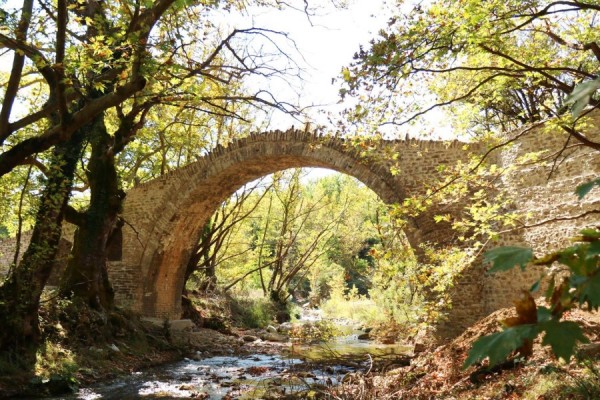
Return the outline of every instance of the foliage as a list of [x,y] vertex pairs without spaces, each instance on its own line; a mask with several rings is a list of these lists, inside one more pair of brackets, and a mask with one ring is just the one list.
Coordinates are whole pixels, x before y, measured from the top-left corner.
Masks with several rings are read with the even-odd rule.
[[[277,174],[273,178],[272,184],[258,190],[246,201],[240,214],[247,216],[234,226],[229,240],[222,248],[222,254],[218,256],[223,261],[216,273],[226,289],[240,287],[259,288],[268,296],[273,289],[287,297],[292,295],[299,299],[311,296],[317,302],[331,291],[330,278],[340,273],[354,276],[359,281],[370,274],[357,254],[363,245],[362,241],[369,233],[369,226],[364,224],[368,214],[376,202],[374,194],[351,178],[340,175],[325,178],[316,182],[302,182],[300,170]],[[352,197],[356,202],[348,201]]]
[[[566,312],[575,307],[584,307],[590,310],[597,310],[600,306],[600,228],[589,228],[581,231],[579,236],[574,239],[575,244],[539,258],[535,257],[531,249],[516,247],[505,247],[492,250],[486,253],[486,260],[492,261],[492,271],[503,271],[519,265],[523,268],[527,264],[548,266],[549,286],[545,294],[549,307],[537,306],[528,293],[523,300],[516,303],[518,318],[503,321],[506,327],[502,332],[478,339],[473,346],[465,363],[465,367],[489,356],[491,365],[498,363],[525,344],[532,341],[540,334],[544,334],[542,344],[550,346],[556,356],[567,361],[573,356],[577,342],[588,342],[580,326],[574,322],[561,320]],[[531,292],[535,291],[540,285],[542,278],[532,286]],[[557,262],[562,268],[552,267]],[[522,355],[528,357],[530,351]]]
[[533,257],[533,251],[529,248],[510,246],[504,246],[486,252],[484,258],[484,262],[488,262],[493,261],[493,266],[489,272],[497,272],[512,269],[516,264],[523,270],[527,264]]
[[276,319],[276,310],[273,304],[267,299],[261,296],[251,296],[239,294],[230,298],[230,305],[232,318],[234,321],[242,326],[250,328],[264,328],[273,323]]
[[290,337],[297,341],[306,343],[317,342],[325,342],[339,335],[339,330],[334,323],[328,320],[320,320],[318,321],[293,325],[289,333]]
[[387,316],[381,309],[379,304],[363,295],[359,295],[355,292],[350,291],[347,295],[343,295],[343,291],[334,291],[329,298],[323,301],[320,306],[325,317],[330,318],[341,318],[357,322],[367,326],[373,326],[387,321]]
[[64,347],[60,344],[49,341],[46,341],[42,347],[38,350],[37,361],[35,367],[35,375],[44,378],[50,378],[56,375],[63,377],[73,377],[78,369],[78,364],[72,351]]
[[[563,100],[571,93],[567,102],[575,103],[578,112],[587,104],[598,104],[593,94],[597,85],[596,74],[600,53],[597,31],[597,13],[600,9],[595,2],[509,1],[495,0],[483,2],[475,0],[447,1],[438,0],[419,4],[401,3],[387,25],[371,43],[357,52],[353,63],[341,72],[345,85],[341,90],[342,97],[351,96],[358,100],[354,108],[348,110],[346,115],[351,121],[382,125],[402,126],[421,121],[426,114],[439,111],[454,123],[454,127],[462,133],[486,134],[490,132],[507,132],[536,121],[558,117],[564,110]],[[580,131],[579,124],[585,119],[557,118],[561,127],[583,144],[599,150],[600,145]],[[588,81],[573,93],[573,88],[581,81]]]
[[[163,174],[172,168],[195,160],[194,145],[224,144],[237,134],[247,132],[249,128],[232,128],[232,120],[251,121],[249,110],[268,113],[276,109],[292,113],[298,111],[294,105],[280,102],[267,90],[252,90],[244,81],[251,76],[257,79],[280,77],[285,81],[300,70],[281,44],[288,40],[284,33],[256,27],[226,31],[212,21],[217,9],[226,12],[235,7],[244,8],[247,2],[233,0],[192,2],[169,0],[110,3],[95,0],[44,2],[25,0],[19,4],[10,1],[3,10],[0,25],[0,45],[13,60],[10,72],[2,72],[0,124],[0,191],[5,195],[0,210],[13,209],[1,223],[3,229],[20,232],[34,221],[32,238],[20,264],[16,264],[0,289],[4,316],[16,316],[3,322],[6,328],[0,336],[0,348],[7,349],[17,343],[35,344],[39,339],[38,318],[39,298],[49,276],[59,242],[63,219],[77,225],[74,243],[61,284],[60,296],[82,298],[98,310],[109,310],[115,305],[106,267],[106,251],[110,237],[125,223],[119,216],[125,188],[145,177]],[[75,208],[69,201],[75,189],[88,191]],[[145,145],[128,147],[143,130]],[[278,6],[276,2],[258,0],[254,4]],[[27,165],[26,178],[21,170],[23,164]]]

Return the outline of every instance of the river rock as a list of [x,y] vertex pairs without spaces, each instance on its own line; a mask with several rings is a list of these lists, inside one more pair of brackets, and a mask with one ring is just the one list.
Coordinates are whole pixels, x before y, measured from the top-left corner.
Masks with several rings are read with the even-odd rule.
[[281,335],[277,333],[267,333],[263,335],[262,334],[262,339],[267,341],[276,342],[286,342],[288,341],[288,337]]
[[427,347],[424,343],[420,342],[416,342],[414,345],[413,352],[415,354],[421,353],[425,351],[427,348]]
[[194,390],[194,386],[189,384],[183,384],[178,387],[179,390],[186,391],[192,391]]
[[41,379],[36,377],[30,381],[30,386],[31,390],[36,392],[36,394],[49,394],[53,396],[61,396],[75,393],[77,387],[76,387],[72,378],[65,377],[57,375],[53,375],[48,379]]
[[99,353],[100,354],[104,352],[104,350],[96,347],[95,346],[91,346],[87,349],[91,352]]
[[241,337],[244,342],[254,342],[258,340],[259,339],[255,336],[249,335],[245,335]]
[[359,340],[371,340],[371,338],[369,334],[370,333],[364,333],[357,336],[358,341]]
[[140,320],[147,328],[152,329],[161,329],[164,327],[165,323],[165,319],[148,317],[142,317]]
[[278,328],[278,331],[281,333],[287,334],[291,331],[293,327],[292,323],[288,322],[284,322],[286,323],[282,323]]
[[274,326],[270,325],[268,327],[267,325],[266,331],[269,333],[277,333],[277,329]]
[[182,319],[178,320],[170,320],[169,323],[169,327],[171,332],[191,331],[197,326],[189,319]]

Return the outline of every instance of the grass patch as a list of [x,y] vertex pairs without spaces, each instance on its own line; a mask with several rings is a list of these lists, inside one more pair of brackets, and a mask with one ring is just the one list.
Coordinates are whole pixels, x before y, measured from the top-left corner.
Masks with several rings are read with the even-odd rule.
[[269,300],[262,297],[236,297],[238,296],[230,298],[230,303],[232,318],[235,323],[242,326],[250,328],[263,328],[273,323],[276,319],[277,310]]
[[45,341],[36,354],[35,375],[44,378],[49,378],[56,375],[64,377],[71,377],[76,373],[79,367],[74,355],[72,351],[63,347],[61,344],[49,341]]

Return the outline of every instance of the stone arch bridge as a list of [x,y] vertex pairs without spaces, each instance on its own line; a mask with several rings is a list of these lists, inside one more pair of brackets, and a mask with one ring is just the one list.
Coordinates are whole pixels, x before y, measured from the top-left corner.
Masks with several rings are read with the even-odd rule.
[[[466,161],[470,154],[484,154],[485,148],[460,142],[405,140],[362,143],[292,129],[252,135],[217,148],[196,162],[176,170],[158,179],[138,185],[127,193],[122,215],[125,220],[120,243],[110,251],[109,274],[115,290],[117,304],[148,316],[175,319],[180,318],[184,272],[193,247],[197,242],[203,226],[220,204],[244,184],[271,173],[292,167],[320,167],[330,169],[356,177],[387,203],[399,202],[408,196],[421,193],[438,179],[440,167]],[[567,237],[586,225],[600,225],[600,214],[591,214],[584,220],[560,219],[600,208],[600,190],[595,190],[580,203],[572,193],[576,185],[600,175],[600,156],[582,146],[563,150],[566,136],[556,132],[547,134],[542,127],[517,133],[519,139],[511,145],[489,155],[489,160],[502,168],[513,164],[521,154],[546,148],[548,157],[556,154],[567,155],[557,170],[552,163],[528,164],[508,174],[495,183],[498,189],[507,189],[515,196],[514,209],[530,214],[530,221],[559,219],[553,222],[502,236],[500,243],[527,244],[541,251],[562,245]],[[454,336],[479,318],[500,307],[508,306],[521,289],[526,289],[540,274],[535,271],[514,271],[489,277],[479,263],[466,269],[456,283],[452,297],[453,306],[448,323],[440,327],[441,336]],[[409,242],[416,248],[420,242],[429,242],[441,248],[454,243],[455,235],[448,223],[435,223],[432,216],[438,213],[461,213],[461,203],[440,205],[411,221],[406,231]],[[11,257],[6,244],[0,243],[0,252]],[[389,172],[393,165],[398,173]]]
[[[122,215],[126,223],[123,229],[123,241],[118,259],[110,262],[111,276],[118,297],[118,301],[147,315],[176,318],[180,315],[180,298],[184,284],[183,277],[192,250],[199,240],[202,228],[220,204],[246,183],[274,172],[294,167],[318,167],[330,169],[353,176],[375,192],[386,203],[398,202],[420,190],[435,179],[437,165],[451,164],[468,156],[461,142],[427,142],[412,140],[354,144],[350,141],[292,129],[252,135],[217,148],[196,162],[174,171],[158,179],[137,186],[127,193]],[[422,240],[439,242],[448,240],[450,234],[446,227],[427,223],[414,220],[408,232],[409,239],[415,246]],[[393,163],[401,171],[394,175],[390,172]],[[394,161],[385,155],[397,154]]]
[[[450,142],[409,140],[387,141],[357,144],[347,140],[292,129],[253,135],[219,147],[198,161],[150,182],[139,185],[131,190],[125,200],[123,215],[126,222],[120,256],[110,262],[110,273],[119,303],[149,316],[179,318],[185,267],[204,224],[220,204],[244,184],[279,170],[295,167],[323,167],[354,176],[372,190],[386,203],[400,202],[408,196],[423,192],[439,178],[439,167],[466,161],[470,154],[483,154],[486,149],[456,141]],[[570,150],[569,156],[548,180],[548,172],[552,165],[538,164],[530,165],[505,176],[497,185],[509,189],[515,196],[515,208],[530,213],[532,220],[548,219],[600,208],[599,190],[580,204],[572,193],[575,185],[600,174],[600,157],[585,149]],[[455,288],[451,321],[444,329],[448,335],[454,335],[483,315],[508,304],[521,289],[527,288],[539,274],[533,271],[490,277],[475,265],[463,273]],[[454,242],[455,234],[448,223],[434,223],[433,214],[460,212],[460,204],[446,204],[414,219],[406,231],[409,241],[416,248],[420,242],[429,242],[442,248]],[[490,161],[502,166],[511,165],[521,154],[548,148],[548,154],[561,149],[566,137],[560,133],[544,134],[541,128],[521,135],[517,144],[490,155]],[[515,244],[529,244],[541,250],[560,245],[560,241],[577,230],[581,222],[566,221],[555,222],[522,232],[514,232],[504,237],[504,242]],[[597,214],[583,223],[600,224]],[[390,171],[391,164],[398,170],[394,175]]]

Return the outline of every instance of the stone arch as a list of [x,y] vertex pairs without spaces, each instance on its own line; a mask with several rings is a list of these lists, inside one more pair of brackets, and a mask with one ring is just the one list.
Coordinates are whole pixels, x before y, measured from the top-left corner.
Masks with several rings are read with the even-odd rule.
[[292,130],[256,135],[236,141],[226,147],[219,147],[198,161],[152,182],[140,186],[129,192],[125,204],[123,216],[138,238],[138,243],[124,244],[123,256],[125,264],[136,265],[143,278],[134,297],[141,298],[137,308],[146,315],[176,318],[180,312],[180,298],[183,287],[183,275],[193,247],[199,239],[201,229],[219,205],[243,185],[258,178],[283,169],[302,167],[320,167],[335,170],[355,177],[376,193],[384,201],[390,203],[402,200],[405,196],[401,181],[394,177],[385,163],[362,158],[359,151],[343,140],[315,135],[307,132]]
[[[363,182],[387,202],[394,202],[416,193],[421,193],[440,177],[441,165],[452,165],[458,161],[465,161],[470,153],[483,154],[487,149],[459,142],[404,140],[362,144],[372,148],[368,157],[361,155],[362,148],[339,138],[327,137],[293,129],[288,131],[257,134],[218,148],[197,162],[174,171],[159,179],[137,186],[128,192],[122,215],[124,225],[110,247],[109,273],[118,304],[148,316],[178,318],[182,281],[178,280],[189,253],[188,244],[194,242],[199,232],[192,227],[201,226],[217,204],[244,182],[279,169],[307,166],[325,167],[354,176]],[[499,243],[529,245],[542,252],[565,244],[565,240],[584,226],[599,226],[600,190],[594,190],[580,202],[572,192],[575,185],[595,179],[600,173],[600,164],[597,153],[589,148],[575,148],[556,170],[552,164],[526,164],[495,181],[493,190],[504,189],[512,193],[514,210],[531,214],[529,221],[547,220],[552,222],[541,225],[535,224],[531,230],[506,233]],[[517,270],[489,277],[476,261],[456,281],[452,296],[453,308],[446,324],[440,328],[449,337],[459,333],[477,319],[500,307],[510,305],[515,295],[528,288],[540,274],[532,269],[523,273]],[[505,148],[489,157],[490,161],[503,168],[513,164],[519,156],[528,152],[547,148],[551,154],[561,154],[566,141],[565,132],[555,132],[550,136],[540,127],[515,133],[513,146]],[[437,213],[460,213],[461,205],[459,201],[441,204],[414,219],[407,235],[413,247],[420,242],[429,242],[441,247],[453,244],[453,232],[448,224],[435,223],[432,217]],[[14,237],[0,241],[0,276],[7,272],[1,267],[10,265],[15,244]],[[600,141],[600,114],[594,112],[589,134],[594,141]],[[65,226],[62,234],[69,244],[73,227]],[[562,217],[578,214],[587,216],[583,219]],[[378,154],[394,155],[383,159],[374,158]],[[398,174],[391,174],[390,169],[392,162]]]
[[[232,142],[225,147],[219,146],[196,162],[173,171],[160,178],[134,187],[126,196],[122,216],[124,220],[121,259],[109,262],[109,274],[115,291],[117,304],[153,317],[179,318],[184,272],[193,247],[198,241],[202,227],[215,210],[218,205],[244,184],[276,171],[296,167],[319,167],[331,169],[355,177],[376,193],[383,201],[389,203],[400,202],[409,195],[423,191],[440,176],[440,163],[449,165],[467,158],[469,151],[462,142],[424,141],[412,139],[355,143],[349,140],[291,129],[257,134]],[[427,215],[415,219],[406,231],[409,241],[416,248],[421,241],[435,242],[443,246],[453,240],[449,223],[435,224]]]

